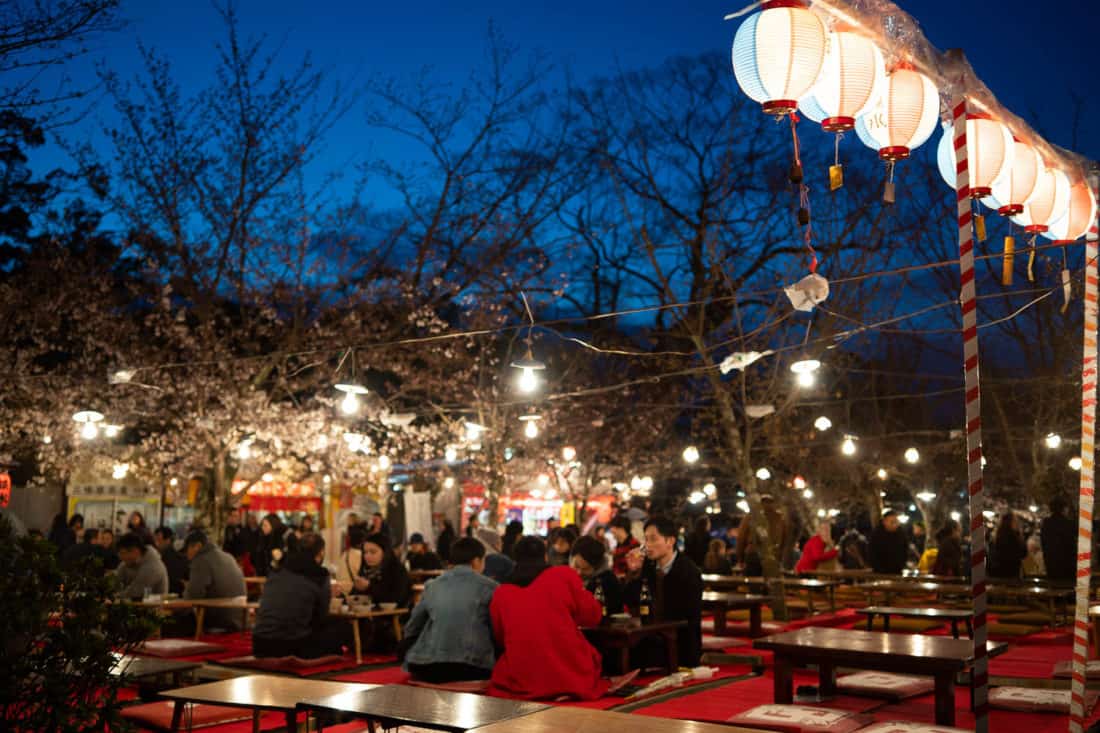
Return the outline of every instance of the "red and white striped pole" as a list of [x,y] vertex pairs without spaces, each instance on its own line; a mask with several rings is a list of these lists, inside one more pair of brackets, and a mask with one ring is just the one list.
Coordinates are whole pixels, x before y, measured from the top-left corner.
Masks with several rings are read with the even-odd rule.
[[[1070,719],[1069,730],[1073,733],[1083,733],[1085,725],[1084,701],[1088,650],[1089,604],[1091,574],[1092,520],[1094,505],[1094,463],[1097,372],[1098,248],[1098,225],[1094,220],[1088,234],[1086,243],[1082,380],[1082,399],[1079,507],[1079,522],[1076,589],[1076,608],[1074,630]],[[1095,196],[1098,192],[1097,179],[1093,173],[1090,183]]]
[[956,157],[956,183],[964,359],[969,502],[971,547],[971,585],[973,609],[973,675],[975,730],[979,733],[988,733],[988,666],[987,649],[986,542],[983,512],[983,493],[980,395],[973,224],[968,166],[968,145],[966,131],[967,101],[964,96],[953,110],[953,140]]

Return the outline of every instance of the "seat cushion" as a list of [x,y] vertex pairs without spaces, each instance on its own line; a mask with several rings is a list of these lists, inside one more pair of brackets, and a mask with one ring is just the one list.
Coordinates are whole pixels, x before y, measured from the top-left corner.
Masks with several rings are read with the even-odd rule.
[[[1052,676],[1056,678],[1072,678],[1072,660],[1063,660],[1055,664],[1053,669]],[[1100,660],[1087,661],[1086,668],[1086,675],[1088,679],[1100,678]]]
[[934,691],[934,682],[933,678],[873,671],[867,671],[848,675],[838,678],[837,688],[848,694],[887,698],[893,700],[902,700]]
[[801,705],[768,704],[755,707],[727,720],[731,724],[784,733],[849,733],[861,729],[874,719],[870,716],[857,714],[847,711]]
[[[1071,690],[1032,689],[1032,688],[1007,686],[993,689],[989,695],[989,704],[992,708],[1016,711],[1045,712],[1069,714]],[[1088,715],[1095,703],[1099,693],[1087,691],[1085,701],[1085,711]]]
[[[252,711],[242,708],[186,703],[182,719],[183,729],[206,727],[237,721],[251,719]],[[162,701],[127,707],[122,710],[122,717],[144,728],[160,731],[170,731],[175,703],[171,701]]]
[[250,655],[217,660],[217,664],[226,666],[241,667],[263,671],[303,674],[318,673],[325,671],[335,671],[356,666],[353,659],[337,655],[331,655],[305,659],[294,656],[258,658]]
[[966,729],[943,726],[930,723],[899,721],[893,721],[874,724],[858,733],[971,733]]
[[136,654],[165,658],[180,657],[221,653],[227,648],[221,645],[181,638],[165,638],[145,641],[134,650]]

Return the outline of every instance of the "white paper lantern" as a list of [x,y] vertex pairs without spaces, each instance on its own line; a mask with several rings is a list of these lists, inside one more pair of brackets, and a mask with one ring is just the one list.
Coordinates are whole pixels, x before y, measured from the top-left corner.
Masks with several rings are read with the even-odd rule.
[[1058,169],[1044,167],[1038,176],[1036,188],[1032,196],[1024,206],[1022,212],[1011,218],[1013,222],[1023,227],[1028,234],[1039,234],[1046,232],[1050,226],[1066,213],[1070,196],[1070,182],[1065,173]]
[[[1014,152],[1013,141],[1010,131],[1001,123],[985,115],[968,115],[966,125],[969,185],[972,198],[986,198],[992,193],[993,185],[1006,176],[1010,170]],[[937,149],[937,162],[941,175],[951,188],[955,188],[957,158],[955,154],[953,125],[946,125]]]
[[1085,182],[1078,182],[1071,187],[1067,210],[1064,215],[1050,225],[1048,231],[1043,233],[1044,236],[1057,242],[1072,242],[1086,235],[1089,229],[1096,220],[1097,206],[1091,190]]
[[899,66],[887,75],[883,93],[873,108],[857,120],[856,130],[861,142],[879,152],[880,158],[890,161],[900,160],[908,157],[911,151],[926,142],[933,132],[939,117],[940,102],[937,88],[925,75],[905,66]]
[[997,210],[1003,216],[1013,216],[1020,213],[1035,191],[1039,173],[1043,167],[1042,159],[1034,147],[1018,140],[1014,139],[1012,161],[1006,174],[993,183],[991,195],[986,203]]
[[842,132],[854,129],[856,119],[871,109],[882,94],[886,76],[885,65],[881,51],[869,38],[851,31],[839,29],[828,34],[825,56],[820,76],[807,97],[800,101],[800,109],[807,118],[820,123],[827,132]]
[[797,109],[799,99],[806,95],[819,76],[824,59],[826,30],[821,20],[809,10],[804,0],[765,0],[760,12],[752,15],[743,22],[736,33],[732,49],[732,61],[737,82],[747,96],[762,104],[765,114],[784,115]]

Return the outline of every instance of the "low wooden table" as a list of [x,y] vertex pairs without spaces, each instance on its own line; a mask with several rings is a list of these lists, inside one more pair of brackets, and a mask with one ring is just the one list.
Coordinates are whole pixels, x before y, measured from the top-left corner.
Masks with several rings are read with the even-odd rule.
[[262,711],[273,711],[285,714],[288,731],[297,731],[297,705],[301,700],[366,691],[376,685],[313,680],[267,675],[249,675],[200,685],[161,692],[161,696],[175,702],[171,727],[172,732],[180,730],[186,703],[194,703],[251,709],[253,713],[253,732],[260,731],[259,718]]
[[387,685],[360,692],[311,697],[299,702],[298,709],[342,713],[367,718],[373,731],[378,723],[385,729],[406,725],[451,733],[465,733],[465,731],[524,716],[546,709],[547,705],[478,695],[402,685]]
[[933,595],[940,600],[944,595],[969,596],[971,587],[964,579],[957,582],[930,582],[898,579],[896,580],[878,580],[863,584],[858,587],[867,594],[868,605],[874,605],[875,595],[880,594],[884,597],[886,605],[890,605],[895,597],[901,595]]
[[973,628],[972,624],[973,610],[967,609],[920,608],[884,606],[870,606],[860,609],[856,609],[856,613],[867,615],[867,630],[872,631],[875,616],[883,616],[883,632],[889,632],[890,616],[950,621],[954,639],[959,639],[959,621],[965,621],[968,637],[973,638]]
[[666,669],[670,675],[678,670],[678,655],[677,638],[678,630],[687,628],[687,621],[663,621],[643,624],[623,624],[606,622],[598,626],[580,628],[587,639],[602,653],[606,650],[618,650],[620,657],[620,673],[626,673],[630,668],[630,650],[636,647],[643,639],[657,637],[663,639],[666,649]]
[[333,612],[332,616],[348,619],[352,625],[355,651],[357,664],[362,664],[362,643],[360,629],[360,619],[372,620],[378,618],[391,618],[396,641],[402,640],[402,629],[400,621],[400,617],[408,613],[408,609],[399,608],[391,610],[381,610],[363,611],[352,609],[345,611]]
[[[770,636],[754,641],[754,647],[774,651],[774,699],[777,704],[790,704],[793,700],[793,668],[797,665],[815,664],[819,669],[819,687],[821,695],[833,695],[836,691],[836,668],[840,667],[932,676],[935,683],[935,721],[937,725],[955,725],[955,677],[973,663],[973,646],[971,641],[943,637],[809,627]],[[988,642],[987,649],[992,653],[1003,651],[1007,645]]]
[[[806,591],[808,610],[811,615],[815,613],[814,600],[814,592],[824,592],[828,598],[830,610],[835,612],[835,591],[840,582],[835,580],[820,580],[805,578],[782,577],[774,580],[782,584],[784,590]],[[751,592],[768,593],[770,579],[760,576],[702,574],[704,587],[714,590],[734,590],[747,589]]]
[[415,583],[422,583],[439,576],[446,572],[443,570],[411,570],[409,573],[410,579]]
[[1071,587],[1048,585],[1021,584],[1021,585],[991,584],[987,586],[988,596],[1007,596],[1015,598],[1045,603],[1053,623],[1057,623],[1057,607],[1060,602],[1064,605],[1074,603],[1076,595],[1075,589]]
[[703,591],[702,600],[704,609],[713,610],[715,614],[714,619],[714,634],[720,636],[724,636],[727,628],[727,620],[726,615],[728,611],[748,609],[750,614],[749,636],[754,638],[763,635],[762,620],[762,606],[770,600],[768,596],[742,594],[712,591]]
[[698,722],[690,720],[672,719],[563,706],[554,706],[538,712],[496,723],[477,729],[477,733],[761,733],[757,730],[723,724]]
[[195,630],[194,639],[199,640],[203,631],[206,608],[227,609],[241,609],[243,617],[243,627],[247,630],[250,611],[258,609],[258,602],[247,601],[246,597],[239,596],[230,598],[188,599],[172,599],[156,601],[139,601],[134,603],[143,607],[162,611],[185,610],[194,610],[195,618]]
[[201,667],[203,662],[193,662],[129,655],[116,654],[116,662],[110,671],[111,675],[134,681],[171,674],[173,686],[178,687],[182,685],[182,675],[187,672],[191,672]]

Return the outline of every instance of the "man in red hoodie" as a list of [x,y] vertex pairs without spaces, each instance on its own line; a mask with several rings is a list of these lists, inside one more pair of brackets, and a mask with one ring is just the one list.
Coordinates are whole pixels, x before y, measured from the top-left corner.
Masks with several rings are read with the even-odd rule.
[[546,547],[540,538],[528,536],[519,540],[514,547],[516,567],[510,578],[497,588],[489,606],[495,642],[504,649],[493,669],[490,692],[501,696],[533,700],[566,697],[594,701],[609,690],[609,681],[601,678],[601,655],[584,637],[578,627],[598,625],[602,619],[602,607],[584,587],[578,573],[567,566],[548,567],[545,559]]
[[816,534],[809,538],[803,547],[801,555],[795,567],[796,574],[811,573],[817,570],[820,564],[836,558],[839,551],[833,546],[831,530],[831,523],[827,521],[819,522]]

